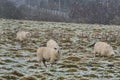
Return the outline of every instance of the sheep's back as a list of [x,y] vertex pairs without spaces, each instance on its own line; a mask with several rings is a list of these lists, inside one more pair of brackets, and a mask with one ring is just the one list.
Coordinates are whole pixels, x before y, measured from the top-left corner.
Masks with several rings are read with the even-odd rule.
[[47,47],[54,48],[58,48],[59,47],[56,41],[55,41],[51,39],[51,41],[50,39],[47,43]]

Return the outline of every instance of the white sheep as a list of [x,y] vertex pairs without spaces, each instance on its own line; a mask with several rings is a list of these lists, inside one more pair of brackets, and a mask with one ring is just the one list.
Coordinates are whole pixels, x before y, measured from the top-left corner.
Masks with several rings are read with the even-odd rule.
[[31,33],[26,31],[19,31],[18,33],[17,31],[16,38],[16,39],[22,41],[27,39],[31,37]]
[[108,56],[109,57],[115,54],[112,47],[108,44],[104,42],[97,42],[94,46],[94,52],[93,50],[94,55],[97,54],[101,55],[102,56]]
[[54,48],[59,54],[59,46],[56,41],[55,41],[51,39],[47,42],[47,47],[52,48]]
[[55,64],[56,62],[57,61],[58,61],[60,56],[59,53],[57,53],[55,49],[47,47],[41,47],[37,49],[37,54],[38,62],[41,62],[39,63],[43,62],[44,66],[46,67],[48,66],[44,63],[47,61],[50,61],[51,65]]

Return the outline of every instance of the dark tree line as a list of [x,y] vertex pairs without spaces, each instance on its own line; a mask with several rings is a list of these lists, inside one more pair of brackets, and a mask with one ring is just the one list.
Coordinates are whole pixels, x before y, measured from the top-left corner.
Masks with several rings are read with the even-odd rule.
[[82,4],[81,1],[83,1],[83,0],[79,0],[79,2],[75,2],[73,5],[72,9],[71,10],[71,15],[70,15],[71,17],[76,19],[78,22],[93,23],[108,24],[120,24],[120,0],[84,0],[84,1]]
[[17,6],[13,5],[15,4],[11,2],[6,0],[0,0],[0,17],[4,18],[8,18],[19,19],[21,18],[22,14],[18,9],[18,8],[15,7]]
[[[2,18],[19,19],[35,20],[44,21],[54,21],[71,22],[89,23],[110,24],[120,24],[120,0],[20,0],[23,1],[19,6],[16,6],[20,3],[17,3],[17,4],[11,0],[0,0],[0,17]],[[19,0],[15,0],[13,1],[17,1]]]

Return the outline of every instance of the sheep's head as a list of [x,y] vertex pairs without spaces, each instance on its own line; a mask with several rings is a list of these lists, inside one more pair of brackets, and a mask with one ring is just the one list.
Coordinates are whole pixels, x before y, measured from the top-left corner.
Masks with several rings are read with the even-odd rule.
[[30,32],[26,32],[26,36],[30,38],[31,37],[31,33]]
[[55,51],[59,54],[60,54],[60,50],[59,47],[54,47]]
[[111,56],[115,56],[115,52],[113,50],[111,53]]

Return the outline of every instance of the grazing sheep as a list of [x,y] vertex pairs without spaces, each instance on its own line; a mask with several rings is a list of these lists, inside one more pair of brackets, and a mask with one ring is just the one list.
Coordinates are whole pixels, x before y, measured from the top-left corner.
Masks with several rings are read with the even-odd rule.
[[59,53],[57,53],[55,49],[47,47],[41,47],[37,49],[37,54],[38,60],[41,64],[41,60],[46,68],[48,66],[44,63],[47,61],[50,61],[51,65],[55,64],[56,62],[57,61],[58,61],[60,56]]
[[51,39],[47,42],[47,47],[52,48],[54,48],[59,54],[59,47],[56,41],[55,41]]
[[31,34],[30,32],[23,31],[19,31],[18,33],[17,31],[16,38],[17,39],[21,41],[25,40],[26,39],[30,38]]
[[24,76],[19,78],[19,80],[37,80],[37,78],[33,75],[26,75]]
[[113,48],[108,44],[104,42],[98,42],[94,45],[94,49],[93,53],[96,54],[96,53],[102,56],[108,56],[109,57],[115,54],[113,51]]

